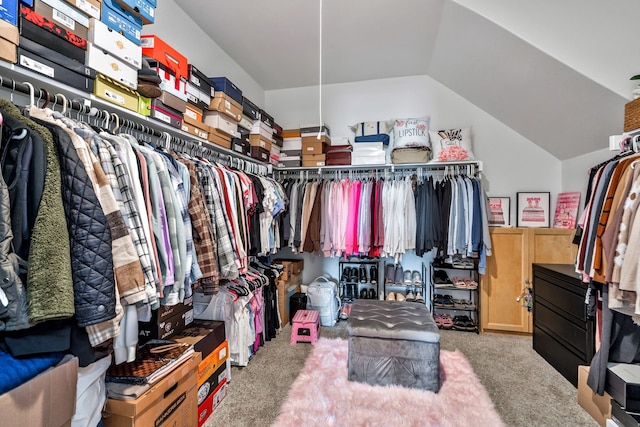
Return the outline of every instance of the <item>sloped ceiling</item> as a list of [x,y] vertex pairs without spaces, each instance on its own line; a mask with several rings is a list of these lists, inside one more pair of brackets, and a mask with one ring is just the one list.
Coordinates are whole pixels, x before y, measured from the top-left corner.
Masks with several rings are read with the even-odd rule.
[[[548,0],[536,2],[490,0],[323,0],[322,5],[322,83],[327,84],[416,75],[428,75],[476,105],[561,160],[604,149],[609,134],[622,132],[624,106],[629,100],[633,84],[628,81],[629,76],[640,73],[640,57],[634,25],[625,26],[640,13],[639,1],[620,0],[607,7],[597,0],[559,2]],[[182,9],[266,91],[271,90],[317,85],[320,79],[320,1],[272,0],[266,2],[191,0],[174,0]],[[552,12],[550,20],[540,19]],[[585,33],[584,39],[576,31]]]

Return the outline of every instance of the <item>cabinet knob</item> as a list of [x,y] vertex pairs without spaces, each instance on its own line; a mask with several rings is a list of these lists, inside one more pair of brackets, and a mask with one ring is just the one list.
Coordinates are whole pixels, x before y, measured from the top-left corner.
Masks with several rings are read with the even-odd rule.
[[525,279],[525,284],[529,285],[531,283],[529,279]]

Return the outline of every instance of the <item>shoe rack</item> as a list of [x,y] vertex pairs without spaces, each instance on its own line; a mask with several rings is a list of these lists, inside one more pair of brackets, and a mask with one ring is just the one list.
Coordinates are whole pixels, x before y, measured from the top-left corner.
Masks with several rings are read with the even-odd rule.
[[347,259],[340,259],[339,264],[339,271],[340,285],[339,294],[342,302],[351,302],[357,299],[380,299],[380,281],[381,277],[380,268],[380,258],[368,258],[350,257]]
[[424,278],[426,270],[423,263],[421,272],[414,270],[405,270],[401,264],[385,264],[384,269],[384,295],[386,300],[414,302],[425,304],[429,296],[425,292],[430,288],[426,286]]
[[438,258],[431,263],[431,304],[435,322],[440,328],[479,333],[478,323],[480,318],[479,312],[480,302],[479,276],[476,259],[467,258],[444,261]]

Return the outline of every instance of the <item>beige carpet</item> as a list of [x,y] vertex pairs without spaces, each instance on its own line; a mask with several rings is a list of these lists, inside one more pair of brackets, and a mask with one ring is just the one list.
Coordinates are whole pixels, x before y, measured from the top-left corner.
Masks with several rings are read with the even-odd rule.
[[[595,426],[599,425],[577,404],[577,390],[532,349],[531,338],[488,334],[482,335],[466,332],[441,330],[441,349],[453,351],[457,349],[463,353],[473,368],[474,372],[486,389],[504,423],[509,426]],[[227,397],[204,425],[210,427],[224,425],[236,427],[247,426],[269,426],[274,422],[291,386],[303,367],[312,346],[307,343],[289,344],[290,327],[286,326],[274,341],[267,342],[244,368],[232,368]],[[340,322],[335,328],[323,328],[321,336],[331,338],[337,337],[346,338],[345,322]]]

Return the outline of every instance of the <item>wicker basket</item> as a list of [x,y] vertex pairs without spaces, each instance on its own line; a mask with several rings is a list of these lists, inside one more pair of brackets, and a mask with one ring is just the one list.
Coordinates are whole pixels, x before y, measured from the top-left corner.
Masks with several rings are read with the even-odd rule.
[[630,102],[625,105],[624,130],[624,132],[628,132],[633,130],[640,129],[640,97]]

